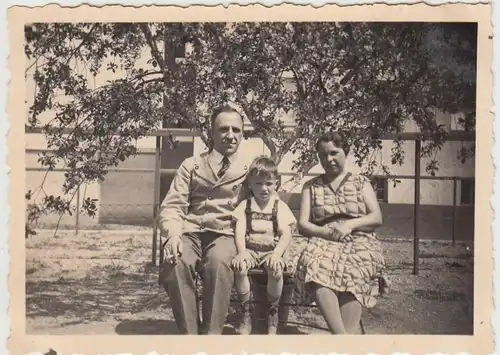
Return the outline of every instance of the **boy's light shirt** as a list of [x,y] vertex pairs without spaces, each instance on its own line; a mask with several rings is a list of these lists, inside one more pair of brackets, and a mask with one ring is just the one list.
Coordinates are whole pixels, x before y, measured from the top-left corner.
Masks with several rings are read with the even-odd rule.
[[[287,204],[280,200],[278,195],[274,194],[263,209],[260,208],[256,202],[254,197],[251,197],[251,208],[252,212],[271,214],[275,201],[278,200],[278,212],[277,217],[278,221],[278,225],[282,228],[286,226],[290,226],[296,223],[296,219]],[[266,234],[272,236],[273,234],[273,226],[272,221],[260,220],[252,219],[252,231],[257,234]],[[232,215],[235,220],[242,220],[246,218],[245,210],[247,202],[245,199],[237,206]]]

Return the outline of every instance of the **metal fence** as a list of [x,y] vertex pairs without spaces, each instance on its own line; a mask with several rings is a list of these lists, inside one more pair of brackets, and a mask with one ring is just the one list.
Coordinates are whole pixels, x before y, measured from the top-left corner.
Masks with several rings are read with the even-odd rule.
[[[423,187],[420,191],[420,213],[417,223],[415,223],[414,203],[390,203],[393,195],[404,193],[410,194],[415,187],[413,176],[405,175],[393,176],[401,182],[395,188],[385,176],[375,176],[373,182],[384,217],[384,225],[377,231],[380,236],[386,237],[413,238],[415,224],[420,238],[448,240],[453,244],[457,241],[471,241],[474,236],[474,197],[473,188],[475,178],[427,176],[421,178]],[[76,202],[85,197],[88,192],[83,186],[75,196],[74,211],[72,216],[67,215],[43,214],[34,227],[41,229],[56,229],[72,230],[77,234],[83,230],[109,230],[132,229],[152,230],[154,225],[154,217],[157,213],[153,198],[155,193],[154,184],[154,169],[137,169],[118,168],[110,170],[107,178],[99,184],[100,195],[97,212],[93,218],[80,212],[80,204]],[[290,197],[289,204],[293,211],[298,214],[300,196],[297,192]],[[49,173],[46,183],[58,182],[57,174],[63,174],[63,170],[56,170]],[[440,192],[440,203],[425,203],[426,196],[434,197],[433,192]],[[26,167],[27,173],[44,172],[40,168]],[[172,173],[166,174],[167,180],[172,179]],[[425,188],[428,183],[432,188]]]
[[[474,240],[474,178],[451,176],[422,176],[420,168],[420,151],[421,137],[417,134],[403,134],[399,139],[415,141],[415,175],[398,175],[391,177],[401,181],[413,195],[412,203],[388,203],[391,192],[390,185],[385,176],[374,176],[374,182],[384,216],[384,225],[378,232],[380,236],[410,238],[414,239],[414,273],[418,273],[418,249],[419,239],[447,239],[453,244],[458,240]],[[132,167],[111,168],[104,181],[99,183],[99,199],[97,214],[94,218],[82,215],[79,210],[79,204],[75,203],[75,213],[71,216],[59,216],[43,215],[34,228],[49,228],[72,229],[77,233],[84,229],[141,229],[152,230],[152,260],[155,265],[158,245],[158,229],[155,223],[161,201],[160,188],[168,185],[177,169],[161,169],[161,137],[170,135],[186,137],[196,135],[192,131],[181,129],[161,129],[150,134],[156,137],[156,148],[152,151],[139,153],[138,157],[147,157],[147,163],[139,163],[140,168]],[[441,195],[441,203],[425,204],[425,192],[429,193],[429,188],[420,186],[430,181],[439,182],[440,186],[432,188]],[[57,185],[64,173],[64,169],[57,169],[50,172],[52,179],[45,180]],[[44,173],[38,166],[26,166],[27,174]],[[298,213],[298,194],[289,200],[289,205]],[[450,140],[474,140],[471,136],[458,135]],[[77,202],[87,192],[80,190],[76,197]],[[36,152],[28,149],[27,154]],[[32,131],[26,133],[41,133]],[[385,137],[392,140],[395,137]]]
[[[76,235],[82,230],[153,229],[153,217],[154,203],[153,199],[154,185],[154,168],[150,167],[136,168],[110,168],[104,180],[94,184],[81,186],[77,191],[72,204],[72,215],[62,215],[54,213],[42,213],[39,220],[32,226],[39,229],[49,229],[74,230]],[[60,188],[64,178],[65,169],[55,169],[49,172],[47,170],[36,166],[26,166],[26,190],[36,190],[39,185],[39,181],[44,180],[45,189],[47,194],[61,195]],[[96,216],[89,216],[82,211],[82,201],[87,197],[96,198],[97,202]],[[151,152],[141,152],[137,154],[136,160],[142,161],[139,165],[155,164],[151,159]],[[35,150],[27,150],[26,154],[36,154]],[[47,172],[47,178],[43,178]]]

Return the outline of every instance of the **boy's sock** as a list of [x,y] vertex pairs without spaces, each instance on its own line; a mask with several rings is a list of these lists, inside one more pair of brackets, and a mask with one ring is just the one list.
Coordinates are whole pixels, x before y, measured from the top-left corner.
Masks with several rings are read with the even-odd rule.
[[280,298],[281,295],[275,295],[268,292],[267,297],[269,303],[268,316],[268,334],[272,335],[277,334],[277,330],[279,321],[278,306]]
[[240,316],[239,323],[236,330],[239,334],[243,335],[247,335],[251,333],[252,328],[251,319],[251,312],[250,295],[250,291],[239,295],[240,305]]
[[278,302],[274,303],[269,304],[268,314],[268,334],[274,335],[277,334],[277,330],[279,321],[278,306]]
[[269,293],[267,295],[267,299],[270,305],[278,305],[280,299],[280,295],[273,295]]

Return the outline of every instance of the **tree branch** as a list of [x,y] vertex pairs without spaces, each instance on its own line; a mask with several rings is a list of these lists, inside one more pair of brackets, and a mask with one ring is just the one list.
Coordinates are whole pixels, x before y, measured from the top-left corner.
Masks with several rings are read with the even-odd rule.
[[318,75],[318,82],[320,87],[323,92],[323,93],[327,98],[329,95],[329,94],[328,90],[327,90],[322,78],[322,72],[320,71]]
[[154,75],[157,74],[161,75],[164,73],[161,71],[148,71],[141,73],[137,75],[133,78],[130,80],[134,81],[139,80],[145,77],[150,75]]
[[165,64],[156,44],[154,40],[151,32],[149,28],[148,24],[140,24],[140,27],[145,36],[147,42],[150,48],[152,56],[157,62],[159,66],[164,72],[165,68]]
[[66,64],[67,66],[73,57],[82,47],[91,36],[93,32],[94,32],[98,25],[96,22],[82,40],[80,44],[75,48],[66,62]]
[[295,125],[294,133],[293,134],[290,138],[286,140],[282,147],[279,150],[277,154],[277,161],[279,164],[283,158],[289,151],[295,142],[300,138],[302,134],[302,130],[300,125]]
[[248,106],[245,101],[241,99],[241,94],[240,96],[239,90],[236,89],[237,99],[239,103],[246,115],[248,119],[252,125],[257,131],[256,135],[261,138],[267,147],[270,151],[272,157],[276,159],[276,149],[275,145],[270,138],[266,135],[261,133],[262,125],[261,127],[261,122],[253,117],[251,109]]
[[[68,58],[67,57],[66,66],[74,56],[81,48],[86,42],[97,27],[98,25],[97,23],[92,26],[88,33],[86,33],[82,39],[82,41],[76,48],[71,51]],[[39,58],[46,55],[45,54],[45,53],[41,55],[25,70],[25,74],[26,73],[37,63]],[[43,64],[41,67],[45,65],[47,64]]]
[[303,99],[306,97],[305,92],[305,91],[299,78],[299,77],[298,73],[294,67],[290,67],[291,71],[293,72],[297,90],[301,99]]
[[145,85],[149,83],[156,82],[163,82],[163,78],[161,77],[159,78],[154,78],[146,80],[141,81],[139,85]]

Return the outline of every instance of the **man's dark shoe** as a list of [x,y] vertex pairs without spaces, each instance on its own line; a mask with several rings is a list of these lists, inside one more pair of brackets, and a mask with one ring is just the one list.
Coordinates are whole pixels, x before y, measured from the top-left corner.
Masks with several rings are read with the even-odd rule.
[[272,335],[276,335],[279,321],[278,314],[278,305],[273,304],[269,306],[268,317],[268,334]]
[[252,328],[251,311],[250,303],[251,302],[247,301],[246,302],[242,302],[240,308],[240,320],[236,330],[238,334],[243,335],[249,335],[251,332]]

